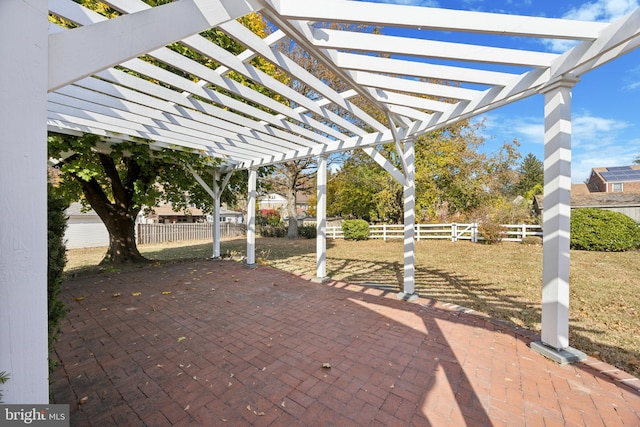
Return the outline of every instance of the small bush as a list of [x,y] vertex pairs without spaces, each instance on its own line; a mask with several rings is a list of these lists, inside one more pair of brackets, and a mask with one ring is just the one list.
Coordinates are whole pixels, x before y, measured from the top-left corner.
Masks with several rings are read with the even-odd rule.
[[[7,372],[3,371],[1,372],[0,373],[0,385],[3,384],[5,384],[10,378],[9,374]],[[2,391],[0,388],[0,403],[4,403],[2,402],[3,396]]]
[[312,239],[317,237],[317,230],[315,225],[304,225],[298,228],[299,237],[303,237],[308,239]]
[[543,240],[541,237],[537,236],[527,236],[522,239],[521,243],[525,245],[541,245],[543,244]]
[[[67,313],[67,309],[59,298],[61,286],[64,279],[64,268],[66,264],[66,250],[64,240],[64,233],[67,226],[65,213],[68,203],[62,199],[54,195],[49,188],[48,197],[48,322],[49,352],[53,353],[55,344],[61,329],[61,324],[62,320]],[[55,363],[54,358],[49,358],[49,369],[51,373],[55,367]]]
[[258,233],[263,237],[275,237],[282,238],[287,235],[287,228],[283,223],[278,225],[263,225],[258,228]]
[[508,229],[498,223],[491,221],[485,221],[478,226],[478,230],[485,244],[493,244],[500,243],[505,236]]
[[346,220],[342,225],[342,229],[344,236],[345,240],[367,240],[369,236],[369,224],[364,220]]
[[640,226],[631,218],[621,213],[592,208],[574,209],[571,214],[571,249],[598,251],[623,251],[638,248],[640,244]]

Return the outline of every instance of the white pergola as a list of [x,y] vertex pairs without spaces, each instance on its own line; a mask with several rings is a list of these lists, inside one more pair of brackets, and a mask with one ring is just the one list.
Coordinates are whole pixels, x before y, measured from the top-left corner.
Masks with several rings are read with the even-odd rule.
[[[571,90],[583,74],[638,47],[640,43],[640,9],[612,24],[337,0],[181,0],[153,8],[138,0],[101,0],[120,13],[110,20],[69,0],[1,0],[0,9],[0,53],[0,120],[2,155],[0,159],[0,201],[4,214],[0,224],[0,370],[11,373],[11,380],[3,386],[6,403],[48,403],[47,340],[46,131],[74,134],[94,133],[110,144],[141,138],[153,140],[156,146],[195,149],[223,161],[210,187],[217,203],[230,172],[249,169],[249,214],[255,210],[257,167],[312,156],[318,159],[318,206],[317,279],[326,276],[326,155],[343,150],[363,149],[404,186],[405,221],[404,250],[404,289],[400,296],[409,299],[414,295],[414,149],[415,137],[533,95],[544,94],[545,190],[542,325],[542,338],[538,351],[572,355],[568,340],[571,131]],[[304,70],[279,49],[282,41],[297,44],[342,80],[347,89],[337,93],[317,77]],[[308,98],[252,66],[251,59],[260,57],[315,91]],[[235,18],[257,10],[277,29],[263,40],[237,22]],[[236,56],[198,35],[215,26],[247,48]],[[378,34],[329,28],[316,22],[348,23],[405,30]],[[206,67],[166,47],[176,42],[211,58],[218,68]],[[230,78],[232,70],[289,101],[287,106]],[[381,144],[393,144],[403,162],[398,170],[375,149]],[[247,264],[255,263],[255,221],[250,214],[247,237]],[[544,41],[558,39],[576,41],[565,53],[548,53]],[[365,100],[388,119],[385,125],[361,109],[357,100]],[[72,30],[48,22],[49,13],[78,25]],[[460,33],[474,33],[475,44],[453,42]],[[539,50],[510,48],[515,37],[525,46],[539,46]],[[166,65],[161,67],[139,58],[144,54]]]

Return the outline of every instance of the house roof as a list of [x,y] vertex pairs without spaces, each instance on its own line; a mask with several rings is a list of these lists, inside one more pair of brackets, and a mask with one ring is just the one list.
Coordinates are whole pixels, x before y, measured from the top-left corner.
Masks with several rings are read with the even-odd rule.
[[[107,0],[116,16],[108,19],[71,0],[49,1],[50,14],[78,26],[70,30],[51,23],[49,41],[48,130],[71,134],[93,133],[102,136],[106,145],[142,138],[152,140],[153,148],[190,148],[222,161],[226,168],[242,169],[362,147],[378,159],[374,146],[423,134],[533,95],[566,76],[580,76],[640,45],[640,9],[613,23],[608,23],[341,0],[306,1],[294,0],[185,0],[152,7],[138,0]],[[320,77],[300,67],[281,46],[297,45],[340,79],[344,86],[338,91],[328,86]],[[273,27],[275,31],[262,40],[235,19],[257,10]],[[276,66],[293,83],[312,88],[308,97],[259,70],[251,61],[257,57]],[[247,48],[235,55],[198,34],[215,27]],[[215,69],[196,62],[169,45],[176,42],[210,59]],[[577,42],[561,53],[551,52],[547,46],[552,39]],[[233,79],[235,73],[269,91],[269,96]],[[455,41],[459,33],[479,34],[473,45]],[[514,38],[538,41],[516,49],[512,47]],[[384,27],[382,33],[357,31],[358,26]],[[277,94],[286,102],[277,102],[271,94]],[[336,24],[327,28],[317,22]],[[362,107],[366,103],[378,112]]]
[[[640,194],[626,193],[613,193],[597,192],[585,194],[576,194],[572,192],[571,199],[571,208],[583,208],[594,207],[599,208],[640,207]],[[539,210],[544,210],[544,196],[538,194],[535,198]]]

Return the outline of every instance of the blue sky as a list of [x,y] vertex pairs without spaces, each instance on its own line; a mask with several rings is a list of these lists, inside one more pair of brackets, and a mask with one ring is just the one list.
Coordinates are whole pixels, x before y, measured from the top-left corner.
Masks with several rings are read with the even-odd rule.
[[[622,57],[584,75],[573,91],[572,182],[577,183],[584,182],[592,167],[629,165],[640,153],[640,48]],[[366,0],[378,3],[389,3],[491,12],[562,18],[594,20],[606,22],[614,21],[640,6],[640,0],[571,0],[567,1],[533,0],[454,0]],[[543,95],[536,95],[527,99],[503,107],[481,116],[485,123],[486,151],[493,152],[503,144],[517,138],[523,156],[530,152],[543,159]],[[557,47],[550,41],[544,45],[539,41],[514,39],[513,43],[532,50],[557,51]],[[473,36],[466,35],[456,41],[473,43]]]

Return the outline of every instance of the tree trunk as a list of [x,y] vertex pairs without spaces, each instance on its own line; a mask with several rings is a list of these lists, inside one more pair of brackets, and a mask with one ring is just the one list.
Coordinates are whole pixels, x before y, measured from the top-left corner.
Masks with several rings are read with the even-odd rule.
[[288,221],[287,238],[293,239],[298,237],[298,222],[297,217],[296,198],[295,189],[289,188],[287,191],[287,205]]
[[141,255],[137,247],[135,235],[135,222],[128,214],[115,213],[110,213],[107,218],[103,220],[109,233],[109,247],[107,252],[101,263],[118,264],[141,263],[149,261]]

